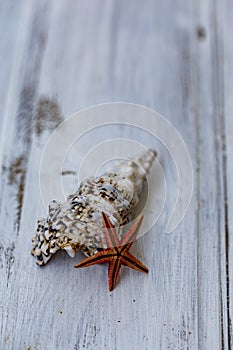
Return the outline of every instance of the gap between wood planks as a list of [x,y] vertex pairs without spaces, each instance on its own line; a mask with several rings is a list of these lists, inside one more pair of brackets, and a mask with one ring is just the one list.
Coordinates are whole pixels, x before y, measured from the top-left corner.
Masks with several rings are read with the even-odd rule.
[[[225,341],[229,350],[232,348],[232,323],[230,313],[229,265],[229,229],[228,225],[229,221],[228,212],[228,197],[227,174],[227,160],[226,137],[226,129],[224,105],[224,55],[223,42],[224,42],[222,26],[223,26],[222,8],[219,8],[220,4],[219,0],[215,0],[214,4],[213,19],[213,27],[214,27],[212,52],[216,53],[213,57],[213,67],[217,68],[212,70],[215,74],[213,76],[213,85],[215,88],[213,92],[215,104],[214,108],[215,114],[215,134],[217,135],[219,129],[221,132],[221,136],[219,140],[220,146],[219,144],[221,160],[217,157],[217,172],[219,188],[221,185],[221,181],[220,177],[222,173],[222,184],[224,207],[224,219],[225,241],[225,250],[226,290],[226,299],[227,335],[227,340],[224,339],[223,304],[222,286],[220,287],[221,291],[221,316],[222,338],[222,349],[225,349]],[[219,236],[221,236],[220,216],[218,220],[219,224]],[[218,154],[218,142],[216,139],[216,154]],[[220,257],[219,268],[221,265],[221,255]],[[221,274],[221,267],[220,269]]]

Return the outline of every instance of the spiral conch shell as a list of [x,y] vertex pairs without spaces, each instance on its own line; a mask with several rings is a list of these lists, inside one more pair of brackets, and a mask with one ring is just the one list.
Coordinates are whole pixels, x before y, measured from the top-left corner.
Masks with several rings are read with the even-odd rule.
[[41,266],[46,264],[52,256],[60,249],[65,249],[70,256],[74,258],[76,251],[81,250],[85,255],[89,256],[106,247],[102,225],[101,213],[105,212],[115,226],[120,226],[127,222],[127,220],[133,208],[138,204],[140,195],[144,186],[146,177],[145,176],[149,171],[156,156],[156,151],[149,150],[134,159],[117,164],[111,171],[99,177],[90,177],[82,182],[76,192],[68,197],[66,202],[60,203],[54,200],[49,204],[49,211],[47,219],[41,219],[37,221],[38,225],[35,236],[32,240],[32,249],[31,253],[37,258],[36,263]]

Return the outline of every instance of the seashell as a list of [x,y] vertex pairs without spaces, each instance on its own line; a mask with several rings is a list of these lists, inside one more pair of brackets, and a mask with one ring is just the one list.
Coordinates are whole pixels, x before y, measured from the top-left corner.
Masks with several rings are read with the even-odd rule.
[[47,219],[42,219],[38,220],[36,233],[32,240],[32,249],[31,253],[37,258],[36,263],[41,266],[46,264],[50,259],[58,250],[63,249],[73,258],[76,252],[80,250],[86,255],[90,256],[102,249],[106,248],[105,240],[103,231],[101,214],[104,211],[114,225],[118,227],[126,223],[133,209],[138,203],[146,179],[146,175],[149,171],[156,156],[156,151],[149,150],[134,159],[120,163],[113,167],[110,171],[99,177],[90,177],[82,182],[76,192],[68,197],[66,202],[62,203],[53,200],[49,206],[49,211]]

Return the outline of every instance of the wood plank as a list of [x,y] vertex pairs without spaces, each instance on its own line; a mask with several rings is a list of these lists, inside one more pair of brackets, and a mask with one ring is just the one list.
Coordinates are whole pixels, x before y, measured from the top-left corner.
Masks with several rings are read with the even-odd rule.
[[224,182],[225,198],[224,196],[225,204],[225,221],[226,255],[226,295],[227,301],[226,306],[226,310],[228,326],[228,336],[227,341],[230,349],[233,345],[233,331],[232,326],[233,312],[232,308],[233,294],[233,263],[232,265],[233,247],[232,231],[233,223],[233,183],[232,178],[233,168],[232,164],[233,150],[232,134],[233,130],[233,120],[232,116],[233,110],[232,94],[233,82],[233,72],[232,68],[233,52],[231,36],[230,34],[233,29],[233,4],[229,1],[225,1],[224,4],[222,14],[222,30],[224,35],[224,39],[223,43],[224,47],[224,65],[222,69],[222,73],[224,78],[223,90],[224,94],[224,113],[222,138],[222,152],[223,160]]
[[[0,266],[2,278],[0,297],[4,306],[0,312],[1,348],[6,349],[121,349],[230,349],[227,324],[231,315],[227,298],[232,289],[232,279],[227,286],[226,257],[230,261],[232,245],[230,234],[228,255],[225,254],[224,167],[220,140],[216,140],[216,135],[223,126],[221,122],[222,98],[218,91],[222,86],[220,63],[222,62],[219,20],[222,24],[222,5],[218,2],[207,2],[166,1],[128,2],[121,0],[102,1],[101,6],[94,0],[71,2],[65,0],[32,2],[20,1],[14,11],[0,5],[13,15],[9,23],[2,22],[0,29],[8,25],[11,30],[8,35],[12,44],[8,62],[4,62],[7,72],[12,71],[7,80],[7,74],[2,78],[8,88],[7,93],[0,88],[0,101],[7,101],[2,105],[1,168]],[[106,265],[78,271],[73,268],[74,263],[82,259],[81,253],[73,260],[64,254],[59,254],[44,268],[36,267],[30,253],[30,242],[37,218],[46,215],[40,195],[39,182],[39,165],[42,152],[51,132],[61,120],[82,108],[111,100],[139,103],[154,108],[166,116],[180,132],[188,146],[193,163],[195,184],[192,203],[186,216],[175,232],[169,235],[164,234],[164,228],[174,200],[174,189],[177,185],[174,166],[166,149],[157,142],[161,163],[165,172],[168,191],[168,201],[163,214],[154,228],[138,242],[132,250],[150,269],[149,275],[145,276],[129,270],[123,270],[117,287],[111,294],[106,289]],[[227,129],[226,142],[231,156],[231,139],[232,125],[230,95],[231,91],[230,66],[232,52],[226,40],[227,53],[226,88],[227,104],[226,117]],[[143,143],[150,142],[150,138],[125,127],[121,132],[112,129],[103,131],[101,138],[129,137]],[[89,139],[84,139],[81,155],[100,139],[98,132]],[[75,178],[71,175],[68,179],[70,188],[76,188]],[[233,204],[231,198],[231,181],[228,185],[229,210]],[[11,35],[16,28],[21,29],[16,41]],[[229,156],[228,176],[232,169]],[[18,21],[14,21],[18,9],[20,14]],[[232,25],[228,19],[225,31]],[[229,213],[229,228],[233,218]],[[229,273],[233,266],[229,263]]]
[[7,100],[5,105],[3,125],[1,138],[3,151],[1,155],[1,253],[2,282],[0,295],[4,307],[1,311],[1,335],[2,348],[15,346],[15,337],[14,330],[16,318],[14,317],[11,327],[11,333],[8,329],[8,320],[11,320],[10,305],[16,311],[18,296],[11,297],[18,287],[14,280],[15,262],[15,250],[17,250],[17,243],[19,232],[22,213],[25,186],[27,174],[27,168],[31,142],[33,113],[36,91],[38,82],[41,59],[46,29],[46,20],[47,16],[42,16],[46,3],[43,1],[37,4],[28,1],[21,4],[19,11],[19,26],[16,20],[16,27],[11,28],[20,32],[14,54],[12,71],[10,76]]
[[[199,172],[199,212],[197,224],[198,242],[198,285],[199,293],[198,302],[199,324],[199,348],[227,349],[228,345],[225,340],[227,337],[227,319],[224,311],[226,306],[225,291],[224,236],[222,234],[224,227],[223,184],[223,173],[221,167],[221,158],[218,135],[220,131],[219,111],[221,107],[221,100],[219,92],[221,85],[219,85],[219,65],[218,40],[219,30],[217,18],[217,3],[205,2],[200,2],[200,25],[206,35],[199,36],[199,49],[198,92],[198,109],[197,124],[198,132],[197,136]],[[218,330],[213,338],[212,329]]]

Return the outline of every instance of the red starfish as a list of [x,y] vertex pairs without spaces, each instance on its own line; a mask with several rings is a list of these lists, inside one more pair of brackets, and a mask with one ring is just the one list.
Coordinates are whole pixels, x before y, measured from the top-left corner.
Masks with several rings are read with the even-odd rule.
[[148,268],[144,265],[135,257],[128,251],[134,242],[137,236],[143,219],[143,215],[141,215],[131,228],[121,240],[119,240],[115,229],[107,215],[102,211],[102,219],[106,241],[108,248],[101,251],[97,253],[92,256],[87,258],[75,266],[77,268],[81,268],[93,265],[102,263],[109,262],[108,276],[109,290],[111,291],[115,288],[119,271],[122,264],[136,270],[148,273],[149,272]]

